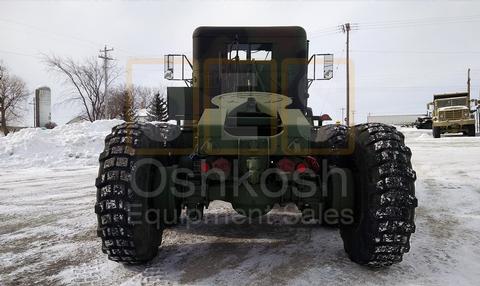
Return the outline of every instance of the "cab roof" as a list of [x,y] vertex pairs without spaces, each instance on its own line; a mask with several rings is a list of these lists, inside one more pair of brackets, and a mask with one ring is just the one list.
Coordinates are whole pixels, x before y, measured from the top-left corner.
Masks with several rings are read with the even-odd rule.
[[306,32],[302,27],[298,26],[252,26],[248,27],[242,26],[225,27],[213,26],[202,26],[195,29],[193,33],[193,38],[214,37],[225,35],[237,34],[241,37],[251,37],[274,38],[306,38]]
[[467,92],[463,92],[459,93],[450,93],[440,94],[434,95],[434,100],[441,99],[451,98],[464,97],[468,97],[469,95],[469,93]]

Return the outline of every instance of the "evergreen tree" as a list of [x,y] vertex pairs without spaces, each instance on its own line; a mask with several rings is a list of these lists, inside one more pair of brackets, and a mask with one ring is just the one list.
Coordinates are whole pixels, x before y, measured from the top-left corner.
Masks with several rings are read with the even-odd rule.
[[133,96],[129,95],[129,94],[126,90],[123,94],[123,102],[122,111],[120,116],[123,120],[127,122],[131,122],[136,121],[136,112],[135,110]]
[[149,108],[148,111],[148,117],[149,121],[167,121],[168,117],[167,103],[165,98],[158,93],[156,93],[153,98]]

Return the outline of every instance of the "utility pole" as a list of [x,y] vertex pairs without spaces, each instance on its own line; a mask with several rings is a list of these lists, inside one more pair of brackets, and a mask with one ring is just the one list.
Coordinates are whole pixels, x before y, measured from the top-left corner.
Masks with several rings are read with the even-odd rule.
[[347,34],[346,35],[346,125],[350,127],[350,86],[349,59],[349,33],[351,28],[350,23],[345,23],[347,24],[342,25],[342,31]]
[[468,69],[467,85],[468,99],[470,99],[470,69]]
[[470,100],[471,85],[470,72],[470,67],[468,70],[467,88],[468,94],[468,99]]
[[[474,101],[475,106],[474,107],[476,110],[475,114],[476,120],[476,131],[479,132],[480,132],[480,104],[479,99],[480,101],[480,95],[479,98],[476,102]],[[470,106],[471,94],[471,86],[470,67],[468,70],[467,88],[468,92],[469,106],[470,109],[471,104]]]
[[[5,100],[4,96],[0,95],[0,131],[2,131],[6,136],[8,132],[7,132],[6,128],[5,131],[2,127],[4,123],[2,122],[5,120],[6,120],[5,112],[4,108]],[[2,90],[4,85],[3,80],[5,70],[3,66],[1,65],[1,61],[0,64],[0,83],[2,86]],[[6,127],[6,123],[5,121],[5,125]]]
[[[467,77],[467,85],[468,101],[468,105],[470,111],[471,105],[471,81],[470,72],[470,68],[468,68]],[[480,128],[479,127],[480,121],[480,116],[477,104],[475,107],[476,109],[475,115],[477,123],[476,124],[476,129]]]
[[100,50],[100,54],[101,53],[98,57],[104,60],[104,66],[103,64],[104,72],[104,94],[105,98],[107,96],[108,80],[108,62],[109,60],[113,60],[113,58],[109,57],[108,52],[110,52],[114,50],[113,48],[109,49],[107,49],[107,45],[105,45],[103,50]]
[[475,106],[476,110],[477,126],[477,132],[480,132],[480,96],[479,94],[479,98],[478,98]]

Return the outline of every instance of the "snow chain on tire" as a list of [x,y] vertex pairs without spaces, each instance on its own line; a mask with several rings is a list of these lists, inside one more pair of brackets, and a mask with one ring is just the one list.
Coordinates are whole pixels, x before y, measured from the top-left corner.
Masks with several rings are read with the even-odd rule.
[[[98,218],[98,224],[97,235],[102,239],[102,251],[107,254],[110,260],[135,264],[144,262],[153,258],[156,254],[161,241],[163,227],[158,224],[148,223],[145,214],[148,207],[150,198],[138,194],[133,190],[132,181],[137,178],[146,184],[147,191],[151,191],[151,172],[147,170],[141,170],[135,163],[146,158],[151,160],[151,156],[142,156],[136,153],[140,149],[165,148],[169,138],[175,130],[176,126],[165,124],[160,125],[125,123],[113,128],[111,134],[105,138],[105,149],[100,155],[100,163],[99,174],[96,180],[97,194],[97,202],[94,207]],[[163,165],[168,164],[168,159],[160,160]]]
[[382,124],[363,124],[352,128],[355,133],[355,149],[352,158],[352,168],[355,184],[355,198],[354,221],[353,225],[341,225],[340,229],[345,249],[351,260],[360,264],[375,267],[389,266],[402,260],[402,255],[410,250],[410,235],[415,231],[414,216],[414,210],[417,205],[414,183],[416,175],[411,166],[411,151],[404,143],[404,136],[395,127]]

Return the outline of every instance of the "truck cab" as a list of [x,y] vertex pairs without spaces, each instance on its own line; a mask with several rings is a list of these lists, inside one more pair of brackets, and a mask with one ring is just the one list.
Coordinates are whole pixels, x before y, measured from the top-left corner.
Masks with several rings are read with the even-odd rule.
[[[192,120],[198,122],[207,108],[218,108],[211,100],[217,95],[236,92],[262,92],[280,94],[291,99],[288,109],[297,109],[306,116],[312,117],[311,110],[308,106],[308,89],[315,80],[330,80],[333,76],[333,54],[309,54],[309,44],[305,30],[301,27],[295,26],[287,27],[198,27],[193,33],[193,60],[190,62],[185,55],[169,54],[165,56],[165,78],[169,80],[178,80],[187,82],[187,87],[169,87],[167,92],[169,111],[169,120]],[[187,71],[191,69],[191,78]],[[190,65],[185,68],[185,64]]]
[[466,93],[454,93],[434,95],[434,101],[429,105],[434,107],[432,112],[433,120],[433,125],[432,132],[434,138],[438,138],[445,133],[462,133],[469,136],[475,136],[475,117],[470,108],[470,98],[469,93],[465,92]]

